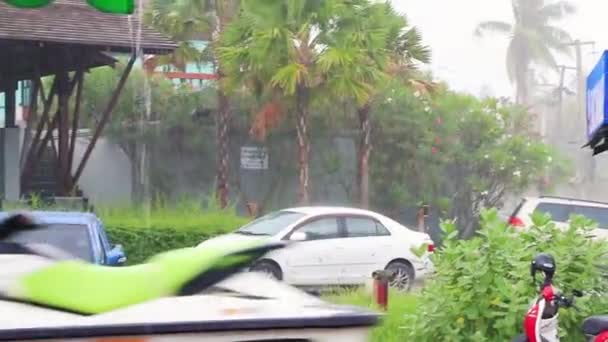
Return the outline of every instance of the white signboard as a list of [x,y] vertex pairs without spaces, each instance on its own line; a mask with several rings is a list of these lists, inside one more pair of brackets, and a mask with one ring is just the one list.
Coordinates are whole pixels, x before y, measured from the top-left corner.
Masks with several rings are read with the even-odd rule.
[[241,168],[251,170],[264,170],[268,169],[268,150],[264,147],[259,147],[245,146],[241,148]]
[[587,89],[587,117],[588,123],[587,130],[587,134],[590,135],[596,131],[603,123],[604,119],[605,89],[605,76],[602,76],[592,89]]

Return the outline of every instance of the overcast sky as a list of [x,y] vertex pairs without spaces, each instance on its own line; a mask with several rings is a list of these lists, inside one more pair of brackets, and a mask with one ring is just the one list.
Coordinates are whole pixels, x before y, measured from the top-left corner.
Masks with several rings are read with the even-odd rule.
[[[455,89],[479,95],[482,88],[489,86],[495,96],[512,96],[513,88],[509,82],[506,72],[506,48],[509,40],[494,34],[484,38],[473,37],[473,32],[478,23],[487,20],[513,21],[511,0],[392,0],[398,10],[407,15],[412,25],[419,27],[427,44],[431,46],[433,54],[432,69],[437,78],[447,81]],[[571,3],[577,6],[577,13],[558,24],[571,33],[574,39],[589,40],[596,41],[596,55],[591,46],[583,47],[583,58],[586,68],[590,69],[596,63],[601,51],[608,49],[608,0],[571,0]],[[575,66],[575,59],[559,61],[565,64]],[[575,77],[571,72],[569,78]]]

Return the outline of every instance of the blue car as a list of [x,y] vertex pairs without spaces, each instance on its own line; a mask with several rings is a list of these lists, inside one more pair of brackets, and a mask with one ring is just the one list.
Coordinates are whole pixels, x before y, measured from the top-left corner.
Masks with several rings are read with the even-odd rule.
[[[118,266],[124,264],[127,259],[122,245],[111,245],[106,232],[100,219],[92,213],[74,212],[32,211],[28,213],[36,222],[47,225],[47,229],[24,231],[10,238],[12,242],[35,244],[46,244],[62,250],[77,258],[96,264],[111,266]],[[0,221],[13,213],[5,212],[0,212]]]

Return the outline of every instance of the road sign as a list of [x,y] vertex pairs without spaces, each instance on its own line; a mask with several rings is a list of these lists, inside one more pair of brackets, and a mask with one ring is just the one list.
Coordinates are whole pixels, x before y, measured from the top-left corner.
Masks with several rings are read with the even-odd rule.
[[608,79],[607,75],[608,69],[608,51],[605,51],[597,64],[587,78],[586,96],[587,108],[587,135],[590,141],[601,127],[608,124],[608,105],[606,93],[607,85],[606,83]]
[[241,149],[241,168],[249,170],[264,170],[268,169],[268,162],[269,158],[268,155],[268,151],[266,147],[248,146],[242,146]]

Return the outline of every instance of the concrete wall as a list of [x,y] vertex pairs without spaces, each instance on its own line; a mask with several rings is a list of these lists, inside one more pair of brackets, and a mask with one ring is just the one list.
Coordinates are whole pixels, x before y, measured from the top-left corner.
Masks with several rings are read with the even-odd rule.
[[[80,187],[93,204],[100,204],[117,202],[122,203],[131,201],[131,165],[129,159],[119,146],[102,137],[98,141],[78,183]],[[89,142],[89,138],[78,138],[75,150],[74,163],[74,172],[79,162],[82,158]]]

